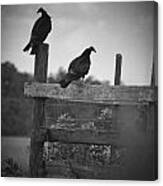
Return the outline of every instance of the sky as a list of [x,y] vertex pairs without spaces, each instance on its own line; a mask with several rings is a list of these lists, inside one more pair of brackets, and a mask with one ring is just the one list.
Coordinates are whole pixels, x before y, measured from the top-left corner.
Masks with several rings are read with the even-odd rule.
[[60,67],[63,67],[67,70],[69,64],[73,59],[81,54],[85,48],[92,46],[96,49],[97,53],[91,53],[91,66],[89,74],[100,80],[109,80],[112,85],[114,81],[115,61],[115,56],[118,52],[122,54],[122,80],[125,85],[148,85],[150,84],[153,55],[153,2],[128,2],[124,3],[120,2],[105,2],[103,3],[61,3],[53,4],[19,5],[3,5],[1,9],[1,62],[10,61],[22,72],[26,72],[33,73],[34,69],[34,56],[29,55],[29,53],[24,53],[22,50],[28,42],[33,25],[40,15],[36,13],[39,7],[45,8],[52,19],[52,30],[45,42],[50,44],[49,53],[48,74],[57,72]]

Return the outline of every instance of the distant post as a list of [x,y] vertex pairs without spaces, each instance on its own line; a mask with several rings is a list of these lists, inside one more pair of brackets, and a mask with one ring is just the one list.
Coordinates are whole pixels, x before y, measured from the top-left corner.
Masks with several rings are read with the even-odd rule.
[[[33,124],[31,140],[30,151],[30,160],[29,164],[30,168],[30,176],[33,177],[41,177],[43,176],[45,172],[44,168],[43,153],[43,148],[45,135],[46,133],[43,134],[43,129],[42,129],[45,124],[45,120],[44,107],[45,99],[43,98],[34,98],[33,115]],[[48,51],[49,45],[47,44],[40,44],[35,58],[35,64],[34,77],[35,81],[39,82],[44,83],[47,81],[47,76],[48,56]]]
[[151,87],[155,87],[155,65],[153,60],[152,70],[151,77]]
[[121,69],[122,59],[122,55],[120,54],[116,54],[116,65],[115,74],[114,85],[120,85],[121,81]]

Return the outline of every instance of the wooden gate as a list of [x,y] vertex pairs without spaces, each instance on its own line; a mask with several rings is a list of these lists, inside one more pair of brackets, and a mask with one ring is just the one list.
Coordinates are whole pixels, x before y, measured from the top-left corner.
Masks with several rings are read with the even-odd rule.
[[[124,149],[124,155],[123,162],[120,166],[110,165],[108,169],[100,167],[91,169],[87,167],[77,166],[76,164],[72,164],[72,169],[79,173],[79,178],[113,179],[128,179],[153,180],[157,178],[157,89],[152,83],[152,86],[119,86],[120,82],[121,66],[121,55],[117,55],[116,62],[115,86],[103,85],[85,85],[80,88],[74,85],[70,85],[67,89],[63,89],[57,84],[51,84],[47,83],[48,49],[48,44],[43,44],[39,46],[39,51],[35,59],[35,72],[34,74],[35,82],[29,83],[25,83],[24,92],[25,96],[29,97],[34,99],[33,116],[33,129],[31,137],[30,164],[30,171],[31,177],[54,177],[49,173],[50,168],[46,161],[43,158],[43,146],[46,141],[53,142],[59,141],[63,143],[84,144],[111,145],[111,151],[114,151],[114,147],[120,147]],[[83,123],[88,123],[93,122],[94,127],[90,128],[55,128],[49,127],[56,124],[56,111],[57,103],[76,105],[80,105],[82,109],[76,111],[79,115],[72,121],[80,126]],[[94,117],[97,113],[98,107],[102,107],[108,109],[110,113],[109,119],[106,120]],[[93,114],[90,114],[87,110],[91,105]],[[105,126],[100,129],[95,127],[96,124]],[[85,112],[85,118],[81,117],[81,113]],[[66,124],[70,125],[71,121]]]

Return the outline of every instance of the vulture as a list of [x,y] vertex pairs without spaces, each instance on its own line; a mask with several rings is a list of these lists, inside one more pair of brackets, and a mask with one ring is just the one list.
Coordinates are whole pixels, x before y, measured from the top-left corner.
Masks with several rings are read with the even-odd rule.
[[81,78],[85,79],[84,78],[86,74],[88,74],[90,67],[91,63],[90,59],[90,55],[92,51],[95,52],[97,51],[92,46],[90,47],[85,49],[81,55],[73,60],[72,61],[69,66],[68,71],[61,81],[59,82],[62,88],[66,88],[72,81],[77,80]]
[[43,43],[46,38],[51,30],[52,29],[51,18],[43,8],[39,8],[37,12],[37,13],[41,13],[41,16],[35,23],[32,30],[30,40],[28,44],[27,44],[23,50],[25,52],[29,50],[31,47],[32,49],[30,54],[32,54],[30,55],[36,54],[37,50],[39,44]]

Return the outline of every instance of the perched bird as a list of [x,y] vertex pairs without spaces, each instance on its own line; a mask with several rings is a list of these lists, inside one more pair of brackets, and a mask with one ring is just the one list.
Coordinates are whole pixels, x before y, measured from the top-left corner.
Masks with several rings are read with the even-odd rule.
[[76,58],[70,63],[67,74],[65,75],[63,79],[59,82],[62,88],[66,88],[72,81],[80,79],[80,78],[84,78],[86,74],[88,74],[90,67],[91,63],[90,59],[90,55],[92,51],[96,52],[96,50],[92,46],[88,48],[84,50],[84,51],[80,56]]
[[34,25],[31,33],[31,37],[29,42],[25,47],[23,50],[25,52],[29,50],[31,47],[32,49],[30,54],[36,54],[37,50],[39,44],[43,43],[44,39],[45,40],[52,28],[51,18],[43,8],[39,8],[37,12],[37,13],[41,13],[41,17],[36,21]]

